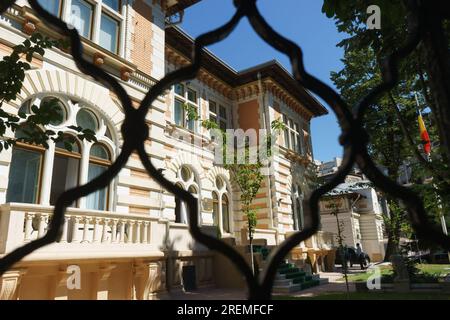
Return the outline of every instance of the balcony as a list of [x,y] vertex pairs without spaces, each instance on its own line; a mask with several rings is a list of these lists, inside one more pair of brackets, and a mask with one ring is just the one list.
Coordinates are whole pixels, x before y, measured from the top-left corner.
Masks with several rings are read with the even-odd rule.
[[[69,208],[66,212],[64,225],[61,239],[30,254],[24,260],[58,260],[79,258],[80,259],[117,258],[132,258],[153,256],[163,256],[165,251],[188,252],[205,249],[193,241],[186,225],[181,226],[164,219],[136,214]],[[46,233],[53,214],[53,207],[30,204],[16,203],[9,203],[0,206],[0,256],[10,252],[16,248],[41,237]]]

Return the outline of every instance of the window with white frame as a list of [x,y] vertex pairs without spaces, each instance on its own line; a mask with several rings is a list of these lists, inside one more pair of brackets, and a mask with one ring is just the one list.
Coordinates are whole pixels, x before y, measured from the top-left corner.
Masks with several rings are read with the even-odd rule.
[[197,93],[193,88],[188,87],[184,84],[176,84],[174,87],[174,93],[175,97],[174,102],[174,121],[176,125],[186,128],[192,131],[197,131],[197,124],[196,119],[189,117],[189,112],[193,113],[197,118],[199,115],[198,98]]
[[[64,135],[73,137],[62,142],[55,143],[50,139],[48,150],[41,146],[32,145],[18,141],[13,148],[9,174],[6,202],[18,202],[47,204],[54,205],[59,196],[66,190],[74,187],[80,183],[90,181],[106,170],[111,164],[112,155],[115,149],[115,144],[112,138],[111,129],[106,120],[81,102],[75,102],[67,97],[59,96],[38,95],[24,102],[19,111],[28,114],[32,114],[32,105],[38,106],[48,100],[56,100],[55,106],[60,114],[60,119],[46,126],[43,130],[62,131]],[[78,202],[71,205],[75,207],[80,207],[97,210],[108,210],[109,188],[96,191]],[[80,127],[94,131],[97,139],[96,143],[90,142],[86,140],[80,141],[76,138],[77,131],[70,126]],[[18,139],[23,134],[23,130],[17,130],[15,135]],[[84,203],[81,207],[81,201]]]
[[214,101],[213,100],[209,100],[209,120],[214,122],[218,125],[221,130],[225,130],[228,129],[227,111],[226,107],[220,104],[218,104]]
[[42,7],[55,16],[61,17],[67,22],[75,27],[81,36],[90,40],[104,48],[116,54],[121,54],[121,40],[120,31],[123,29],[124,19],[121,0],[37,0]]
[[302,154],[302,146],[300,126],[290,118],[287,115],[283,114],[283,122],[286,126],[286,129],[284,131],[284,136],[285,146],[286,148],[294,151],[300,154]]
[[[177,181],[176,185],[181,188],[189,192],[196,198],[200,200],[200,189],[197,177],[191,168],[187,165],[183,165],[178,171],[177,176],[178,181]],[[187,224],[189,220],[188,215],[188,210],[185,202],[181,201],[178,197],[175,197],[175,222],[180,223]]]
[[215,182],[214,189],[212,193],[213,209],[213,219],[214,225],[218,227],[221,231],[229,234],[231,230],[230,225],[230,193],[225,182],[223,178],[217,175]]

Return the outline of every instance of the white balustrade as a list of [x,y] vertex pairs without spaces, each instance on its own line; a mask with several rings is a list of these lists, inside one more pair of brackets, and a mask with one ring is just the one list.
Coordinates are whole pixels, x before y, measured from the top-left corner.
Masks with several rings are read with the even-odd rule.
[[[117,217],[98,214],[94,216],[81,213],[74,214],[69,211],[64,216],[61,236],[57,243],[103,244],[151,244],[151,229],[152,225],[151,221],[156,219],[147,217],[138,217],[134,216],[129,218],[124,215]],[[23,242],[29,242],[45,235],[49,226],[49,221],[53,215],[50,209],[49,212],[25,212],[23,220]]]

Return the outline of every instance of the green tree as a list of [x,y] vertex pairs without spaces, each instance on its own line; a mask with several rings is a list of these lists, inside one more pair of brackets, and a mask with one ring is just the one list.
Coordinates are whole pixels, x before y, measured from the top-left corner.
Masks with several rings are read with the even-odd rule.
[[[443,115],[440,108],[442,102],[437,98],[439,94],[431,83],[433,79],[429,64],[430,54],[426,45],[422,45],[399,64],[399,83],[394,89],[386,93],[371,105],[364,119],[365,127],[371,137],[368,148],[373,159],[387,169],[387,175],[393,180],[398,180],[400,166],[409,163],[413,169],[412,188],[420,194],[425,203],[429,216],[436,221],[449,202],[450,186],[445,123],[435,115]],[[401,0],[377,0],[370,3],[381,7],[381,30],[369,30],[366,24],[368,3],[354,0],[348,1],[324,0],[323,10],[329,18],[333,18],[339,31],[348,34],[348,37],[337,45],[345,49],[344,67],[341,71],[332,73],[331,78],[349,106],[353,106],[372,89],[382,82],[381,67],[383,63],[383,58],[403,45],[407,36],[406,9]],[[404,232],[404,223],[407,219],[404,209],[398,201],[387,195],[390,213],[385,222],[389,240],[385,260],[389,259],[391,253],[398,252],[398,239]],[[439,147],[434,147],[431,162],[424,156],[419,147],[421,144],[417,122],[417,109],[415,93],[419,96],[419,110],[424,114],[431,140],[439,143]],[[435,201],[438,196],[442,201]],[[437,205],[441,202],[442,208]]]

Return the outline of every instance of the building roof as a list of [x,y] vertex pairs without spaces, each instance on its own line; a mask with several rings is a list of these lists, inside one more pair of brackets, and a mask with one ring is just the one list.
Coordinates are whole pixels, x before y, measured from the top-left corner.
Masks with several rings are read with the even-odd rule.
[[356,193],[357,190],[361,190],[371,188],[372,186],[372,182],[368,180],[360,180],[362,181],[348,182],[339,184],[338,186],[328,193],[325,195],[327,196],[351,195]]
[[[233,88],[258,80],[259,75],[262,79],[267,78],[271,78],[285,89],[296,99],[300,102],[315,116],[319,116],[328,114],[327,109],[306,89],[300,85],[293,77],[278,61],[274,60],[269,61],[241,71],[237,71],[204,47],[203,64],[208,71]],[[166,44],[190,60],[194,47],[194,39],[186,33],[180,28],[176,26],[166,29]]]
[[166,15],[171,15],[183,10],[190,6],[191,6],[201,1],[202,0],[171,0],[173,1],[168,1],[168,6],[166,11]]

